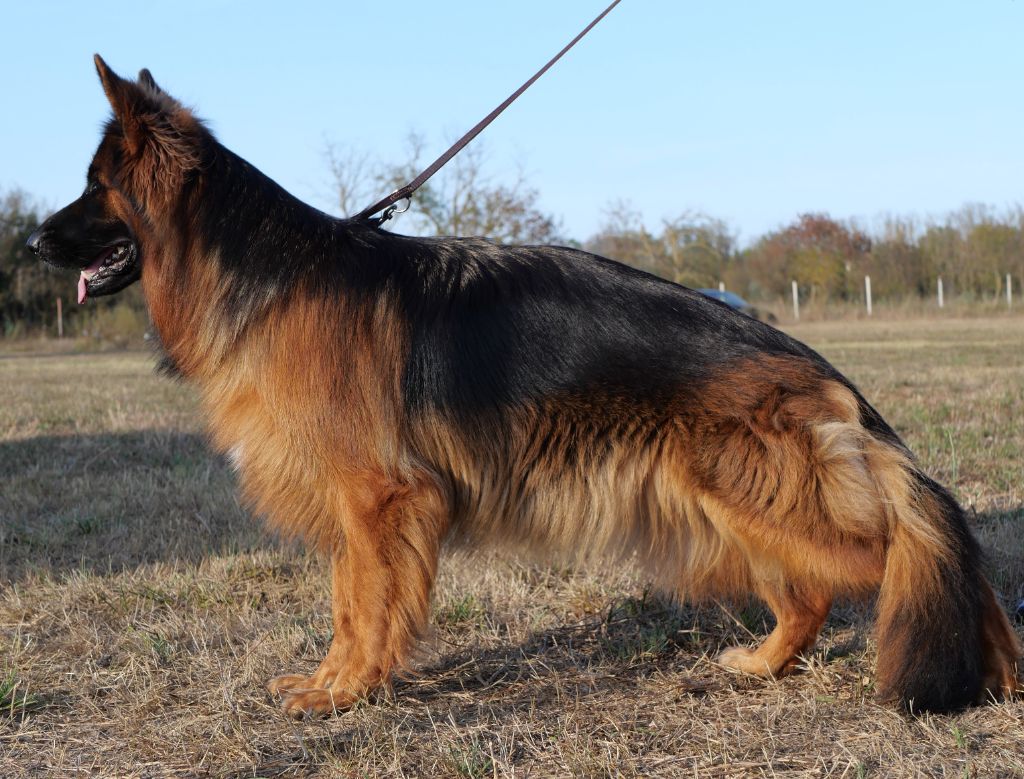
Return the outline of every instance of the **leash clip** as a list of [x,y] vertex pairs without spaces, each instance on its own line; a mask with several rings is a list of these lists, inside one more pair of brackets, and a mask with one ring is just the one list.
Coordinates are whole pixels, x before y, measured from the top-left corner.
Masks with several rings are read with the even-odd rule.
[[380,216],[374,220],[376,227],[379,227],[392,218],[396,214],[402,214],[408,211],[411,206],[411,195],[404,197],[405,204],[405,208],[399,209],[397,204],[393,204],[387,207]]

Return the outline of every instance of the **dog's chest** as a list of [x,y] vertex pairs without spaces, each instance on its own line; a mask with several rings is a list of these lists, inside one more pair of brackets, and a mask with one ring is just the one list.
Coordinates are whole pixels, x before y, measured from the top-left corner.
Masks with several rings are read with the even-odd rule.
[[240,441],[229,449],[226,454],[229,463],[237,474],[241,474],[243,467],[245,447],[243,442]]
[[303,433],[315,428],[299,417],[296,407],[290,404],[268,403],[266,398],[253,388],[239,388],[232,392],[208,393],[203,397],[207,420],[215,448],[222,453],[238,476],[244,490],[266,491],[272,484],[297,483],[315,468],[312,462],[316,449]]

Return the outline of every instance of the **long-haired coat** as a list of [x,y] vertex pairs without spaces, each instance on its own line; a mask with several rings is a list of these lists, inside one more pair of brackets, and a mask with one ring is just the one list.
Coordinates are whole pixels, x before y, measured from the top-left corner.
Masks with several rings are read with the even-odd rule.
[[981,570],[979,550],[951,494],[923,473],[901,440],[847,379],[815,352],[782,333],[692,291],[609,260],[567,248],[499,246],[482,239],[402,237],[361,222],[331,218],[305,205],[218,143],[204,126],[142,71],[137,82],[121,79],[97,56],[98,73],[113,109],[81,198],[48,220],[29,242],[44,260],[81,270],[80,298],[109,294],[140,278],[158,336],[176,369],[199,388],[215,446],[231,456],[251,507],[285,533],[303,536],[330,555],[333,563],[333,641],[316,672],[278,677],[269,684],[292,714],[341,710],[382,683],[402,664],[426,619],[441,543],[450,536],[565,552],[584,562],[592,556],[639,559],[664,589],[683,597],[755,593],[771,608],[778,625],[757,649],[727,649],[718,662],[755,675],[781,675],[812,645],[835,597],[879,592],[877,691],[914,708],[944,710],[1015,690],[1018,643]]

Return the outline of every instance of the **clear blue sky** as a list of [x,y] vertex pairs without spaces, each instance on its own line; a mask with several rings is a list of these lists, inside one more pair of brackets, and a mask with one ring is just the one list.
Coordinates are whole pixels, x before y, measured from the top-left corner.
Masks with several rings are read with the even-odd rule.
[[[624,0],[599,27],[483,134],[490,167],[497,178],[512,177],[519,164],[542,195],[542,207],[562,218],[566,234],[582,240],[596,230],[609,203],[627,199],[651,227],[687,209],[700,209],[729,222],[745,242],[809,209],[870,222],[882,212],[938,216],[969,201],[1003,206],[1024,201],[1024,6],[1023,0],[893,0],[856,3]],[[430,159],[507,95],[603,7],[606,0],[521,0],[506,3],[393,0],[378,2],[244,2],[233,0],[127,3],[41,2],[5,4],[0,70],[5,76],[0,142],[0,189],[20,187],[51,207],[77,196],[107,108],[90,60],[96,50],[123,76],[148,66],[162,85],[208,120],[220,140],[314,206],[333,210],[323,154],[328,141],[363,149],[387,161],[402,162],[405,135],[414,128],[426,136]]]

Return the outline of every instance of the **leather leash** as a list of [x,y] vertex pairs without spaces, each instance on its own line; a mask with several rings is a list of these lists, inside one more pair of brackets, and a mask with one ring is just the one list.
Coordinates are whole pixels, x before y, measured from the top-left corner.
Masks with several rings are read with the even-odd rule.
[[[504,101],[471,129],[413,180],[357,214],[354,219],[371,221],[375,227],[379,227],[396,213],[396,203],[401,200],[411,200],[412,194],[469,143],[513,102],[609,13],[622,0],[615,0],[592,21],[557,54]],[[383,211],[379,217],[372,216]],[[403,213],[407,208],[397,213]]]

